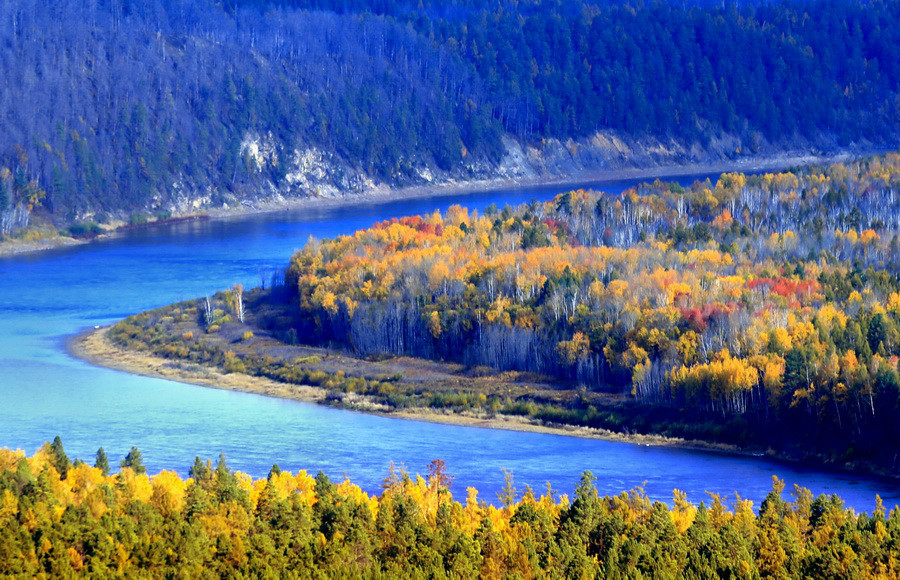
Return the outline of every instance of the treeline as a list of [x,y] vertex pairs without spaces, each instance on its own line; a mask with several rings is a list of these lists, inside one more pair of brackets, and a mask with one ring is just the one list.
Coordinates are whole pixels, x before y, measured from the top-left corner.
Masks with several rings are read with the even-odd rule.
[[226,577],[304,578],[618,578],[887,578],[900,573],[896,547],[900,539],[900,508],[887,513],[879,501],[871,515],[845,508],[838,496],[812,498],[810,491],[795,487],[790,503],[783,498],[784,484],[775,478],[772,491],[759,506],[738,497],[729,508],[718,495],[697,506],[676,489],[671,507],[649,500],[640,489],[601,498],[586,471],[571,498],[549,490],[539,497],[528,487],[519,495],[510,476],[496,507],[482,501],[471,487],[462,503],[450,494],[452,479],[441,460],[433,461],[425,478],[390,469],[379,496],[369,495],[347,480],[337,483],[322,474],[290,473],[273,466],[267,478],[257,480],[229,469],[223,457],[216,464],[196,459],[187,480],[168,470],[149,477],[135,459],[140,453],[134,448],[117,474],[110,473],[106,456],[100,450],[96,466],[68,459],[58,438],[29,457],[18,451],[0,450],[0,575],[13,578]]
[[426,2],[422,3],[245,1],[218,3],[201,0],[135,2],[82,0],[64,3],[30,0],[0,5],[0,53],[6,88],[0,97],[0,162],[18,181],[0,195],[0,212],[18,225],[40,189],[44,206],[57,221],[128,216],[129,212],[163,213],[198,199],[215,205],[255,197],[270,185],[289,195],[309,195],[323,174],[339,188],[352,188],[370,176],[392,184],[418,181],[426,168],[461,176],[490,169],[504,153],[503,135],[534,143],[547,136],[566,140],[608,131],[707,145],[724,136],[738,137],[736,154],[772,144],[777,148],[811,145],[832,149],[854,143],[890,144],[897,135],[900,86],[900,1],[718,4],[535,2]]
[[409,355],[550,375],[594,391],[625,393],[644,403],[700,413],[730,424],[730,440],[805,455],[825,456],[838,463],[873,461],[894,472],[900,447],[896,418],[900,408],[900,272],[896,261],[900,207],[900,154],[862,161],[759,176],[725,174],[715,183],[697,182],[688,188],[658,182],[631,189],[618,196],[582,191],[567,192],[548,202],[476,212],[455,205],[446,214],[394,219],[334,240],[313,241],[293,256],[285,278],[294,294],[297,336],[303,343],[340,345],[362,356],[382,354]]

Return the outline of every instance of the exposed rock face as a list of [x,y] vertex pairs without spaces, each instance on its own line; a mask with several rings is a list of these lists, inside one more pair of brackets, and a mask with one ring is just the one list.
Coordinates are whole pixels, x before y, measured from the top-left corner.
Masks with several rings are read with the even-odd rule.
[[294,196],[335,197],[345,193],[360,192],[376,187],[376,183],[362,170],[354,167],[339,156],[326,152],[314,147],[294,150],[285,180],[289,189],[287,193]]
[[264,135],[246,135],[240,146],[239,153],[244,160],[248,170],[253,171],[258,171],[267,166],[273,166],[278,165],[279,161],[276,143],[271,133]]
[[[497,179],[521,180],[573,178],[591,172],[695,163],[713,163],[752,158],[746,146],[737,138],[723,137],[705,144],[650,138],[637,139],[608,132],[599,132],[589,137],[576,140],[545,139],[538,142],[524,142],[508,136],[504,138],[505,155],[497,162],[471,157],[462,167],[449,171],[440,170],[433,163],[420,159],[408,161],[409,171],[386,182],[375,179],[363,168],[335,152],[299,142],[293,150],[285,150],[271,134],[247,134],[241,144],[239,154],[248,174],[262,174],[276,167],[284,177],[277,185],[269,180],[239,187],[228,193],[208,188],[194,189],[184,181],[173,183],[171,191],[158,193],[148,211],[169,211],[173,215],[183,215],[214,208],[255,207],[260,203],[279,202],[291,199],[327,199],[387,192],[399,187],[453,184],[476,180]],[[775,157],[788,154],[785,149],[757,140],[752,147],[752,157]],[[811,153],[815,148],[807,143],[798,143],[790,155]]]

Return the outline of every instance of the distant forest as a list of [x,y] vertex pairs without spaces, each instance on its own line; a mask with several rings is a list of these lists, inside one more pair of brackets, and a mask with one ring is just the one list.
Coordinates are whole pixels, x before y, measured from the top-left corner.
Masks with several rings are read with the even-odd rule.
[[[231,196],[251,196],[268,185],[294,194],[287,176],[296,150],[316,148],[384,183],[413,183],[422,167],[464,176],[473,167],[493,167],[503,155],[505,135],[525,142],[586,137],[598,131],[676,139],[702,146],[723,135],[738,137],[748,152],[764,144],[833,148],[862,143],[876,146],[896,142],[900,118],[900,1],[789,1],[781,3],[587,3],[568,0],[387,2],[383,0],[239,1],[25,0],[0,4],[0,62],[5,88],[0,94],[0,211],[7,225],[15,221],[12,210],[42,205],[57,221],[160,207],[180,195],[207,195],[212,204]],[[248,136],[261,136],[281,161],[261,164],[245,146]]]

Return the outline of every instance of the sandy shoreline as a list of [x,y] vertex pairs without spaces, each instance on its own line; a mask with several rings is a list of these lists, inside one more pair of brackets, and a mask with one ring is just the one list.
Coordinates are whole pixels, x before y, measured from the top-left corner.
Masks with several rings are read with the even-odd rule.
[[[518,179],[496,178],[465,181],[450,180],[446,182],[397,188],[382,187],[359,193],[350,193],[335,197],[290,198],[275,202],[244,203],[235,207],[211,209],[176,215],[176,219],[206,217],[216,219],[239,219],[254,215],[311,208],[335,208],[361,204],[373,204],[429,197],[442,197],[486,192],[508,188],[522,188],[558,185],[562,187],[597,181],[612,181],[626,179],[654,179],[660,177],[675,177],[694,174],[732,172],[756,172],[768,170],[781,170],[801,165],[842,161],[863,156],[853,153],[841,153],[827,156],[805,155],[789,155],[761,158],[748,158],[710,163],[693,163],[577,172],[565,176]],[[127,233],[122,231],[112,230],[91,239],[75,239],[62,235],[38,241],[9,240],[0,242],[0,257],[32,253],[113,239]],[[165,226],[167,222],[156,224],[151,222],[142,227]]]
[[325,399],[325,391],[316,387],[288,385],[264,378],[232,373],[224,373],[215,369],[168,359],[121,348],[110,343],[106,338],[108,326],[82,332],[67,341],[66,348],[68,353],[93,365],[138,375],[169,380],[206,387],[252,393],[304,402],[317,403]]
[[[317,387],[289,385],[265,378],[235,373],[225,373],[213,368],[168,359],[145,353],[124,349],[110,343],[107,338],[108,326],[84,331],[70,338],[66,346],[69,354],[93,365],[138,375],[212,388],[250,393],[308,403],[325,404],[326,390]],[[690,441],[654,435],[626,434],[597,429],[563,425],[550,426],[537,423],[525,417],[504,415],[495,416],[437,412],[431,409],[419,409],[399,411],[387,411],[383,408],[363,402],[357,405],[346,405],[347,409],[386,417],[451,425],[551,434],[629,443],[646,446],[663,446],[759,457],[760,453],[751,453],[733,446],[699,441]]]
[[57,236],[38,241],[29,241],[13,239],[12,240],[0,241],[0,257],[3,257],[37,253],[60,248],[75,246],[87,243],[87,240],[81,240],[64,236]]

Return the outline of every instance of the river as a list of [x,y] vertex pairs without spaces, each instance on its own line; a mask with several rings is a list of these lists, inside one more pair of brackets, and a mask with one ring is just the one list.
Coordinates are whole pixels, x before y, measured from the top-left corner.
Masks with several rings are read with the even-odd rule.
[[[215,458],[224,453],[231,467],[262,478],[276,461],[283,470],[323,471],[336,479],[346,475],[369,492],[377,492],[391,461],[423,474],[432,459],[442,458],[455,479],[452,490],[457,499],[465,499],[465,487],[477,487],[485,500],[494,502],[503,482],[501,467],[513,471],[517,487],[544,490],[547,482],[561,493],[571,493],[584,469],[594,472],[600,493],[618,493],[641,485],[652,499],[670,501],[674,487],[685,491],[693,502],[708,500],[707,491],[733,497],[735,492],[758,503],[771,488],[771,475],[824,494],[839,493],[850,507],[871,512],[876,492],[891,506],[900,502],[900,484],[893,481],[803,468],[759,458],[550,435],[464,427],[400,420],[132,375],[92,366],[66,354],[65,339],[86,327],[111,323],[132,313],[223,289],[236,282],[252,287],[286,264],[291,253],[309,238],[349,233],[383,219],[446,209],[455,202],[474,208],[548,199],[566,187],[544,186],[329,208],[288,211],[236,219],[185,223],[138,231],[113,240],[32,255],[0,258],[0,446],[34,452],[42,443],[60,434],[68,454],[91,462],[100,445],[117,463],[133,444],[139,447],[151,474],[167,468],[185,475],[195,456]],[[579,184],[617,193],[637,180]],[[677,179],[685,184],[703,175]]]

